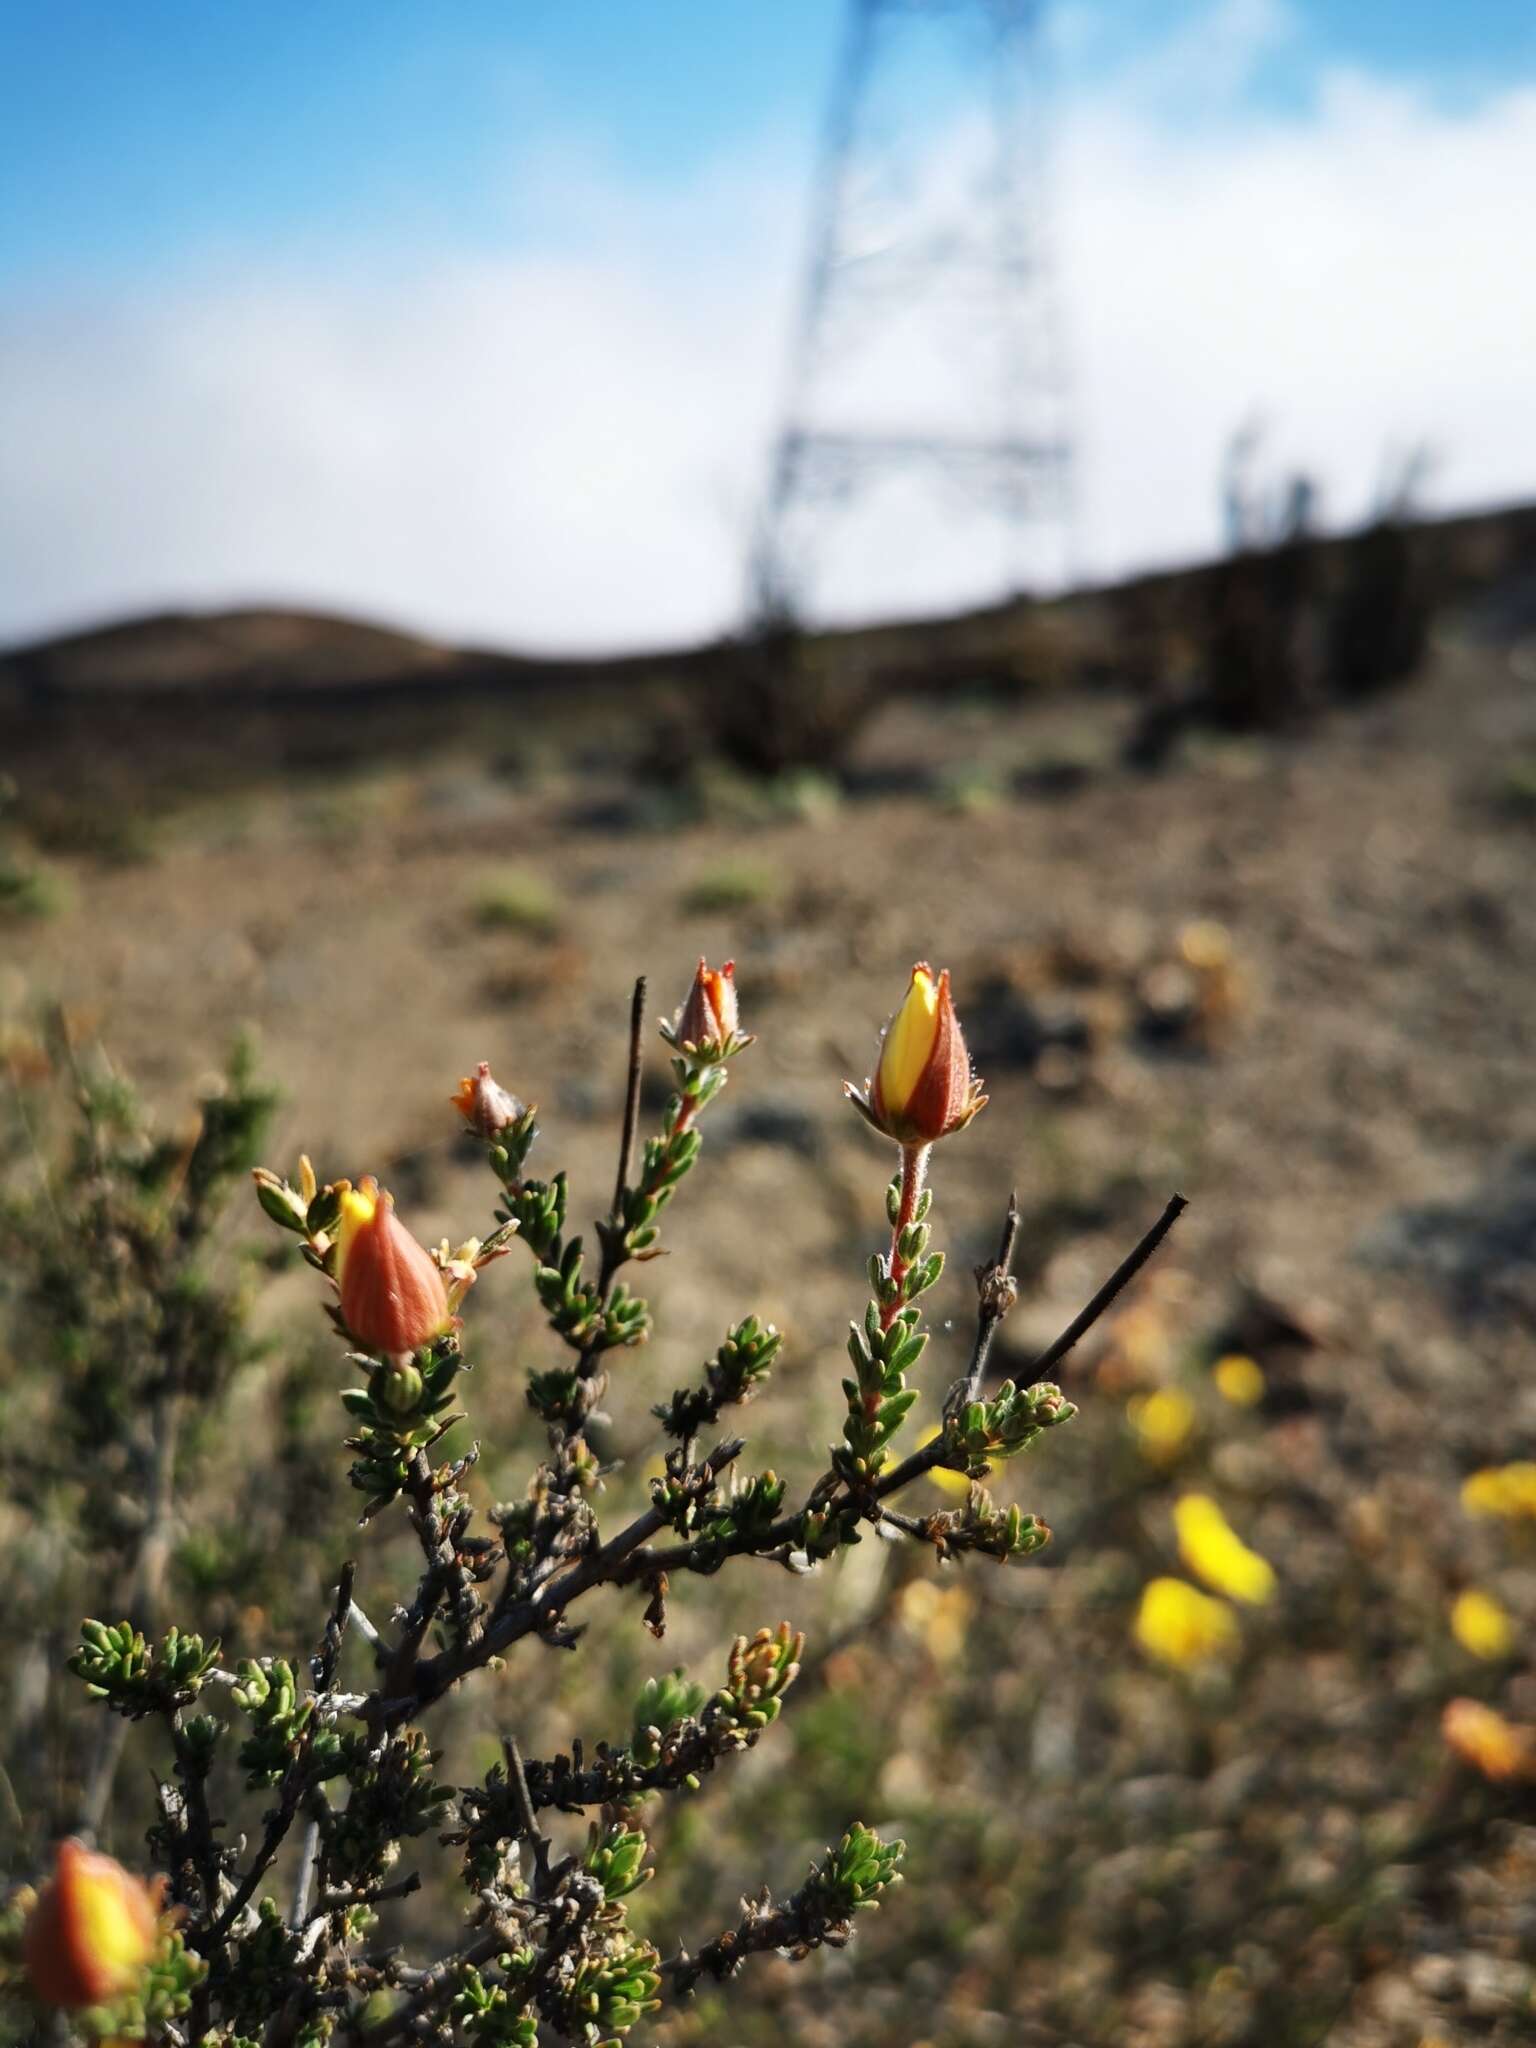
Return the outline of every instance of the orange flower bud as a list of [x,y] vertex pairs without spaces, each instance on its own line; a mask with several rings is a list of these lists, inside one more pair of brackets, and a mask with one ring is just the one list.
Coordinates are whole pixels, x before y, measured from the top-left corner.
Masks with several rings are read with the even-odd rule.
[[373,1177],[365,1177],[357,1187],[344,1189],[338,1226],[336,1272],[342,1317],[350,1334],[362,1345],[386,1355],[413,1352],[448,1328],[451,1314],[444,1277],[430,1255],[395,1218],[393,1196],[380,1190]]
[[718,970],[710,969],[701,955],[692,987],[673,1028],[672,1039],[678,1045],[695,1049],[724,1048],[737,1036],[739,1017],[737,995],[734,982],[734,961],[728,961]]
[[135,1989],[159,1941],[158,1893],[110,1858],[71,1838],[58,1846],[54,1876],[44,1884],[22,1935],[23,1958],[34,1994],[46,2003],[69,2009],[90,2007]]
[[488,1062],[480,1061],[474,1076],[462,1078],[457,1091],[450,1099],[460,1111],[470,1128],[483,1139],[490,1140],[525,1115],[525,1105],[493,1079]]
[[936,976],[925,961],[915,964],[907,995],[884,1031],[876,1074],[862,1092],[845,1083],[846,1093],[873,1127],[904,1145],[926,1145],[966,1125],[987,1101],[975,1079],[951,998],[948,970]]

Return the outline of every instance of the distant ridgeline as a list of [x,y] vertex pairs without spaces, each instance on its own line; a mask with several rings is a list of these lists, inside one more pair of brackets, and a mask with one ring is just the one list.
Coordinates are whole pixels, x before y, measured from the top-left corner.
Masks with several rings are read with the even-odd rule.
[[[295,610],[249,609],[215,613],[157,613],[0,651],[0,763],[24,785],[41,774],[70,786],[163,787],[192,771],[224,783],[480,738],[514,759],[520,723],[566,724],[577,694],[584,730],[615,717],[628,728],[763,687],[762,641],[744,640],[626,658],[567,660],[458,648],[354,620]],[[797,641],[797,687],[825,690],[830,676],[853,676],[865,702],[898,692],[980,686],[1011,695],[1074,684],[1129,692],[1176,726],[1194,718],[1235,727],[1277,725],[1318,702],[1363,695],[1416,667],[1432,609],[1466,607],[1471,629],[1500,642],[1536,635],[1536,504],[1333,537],[1296,536],[1217,561],[1037,603],[1021,598],[959,616],[813,634]]]

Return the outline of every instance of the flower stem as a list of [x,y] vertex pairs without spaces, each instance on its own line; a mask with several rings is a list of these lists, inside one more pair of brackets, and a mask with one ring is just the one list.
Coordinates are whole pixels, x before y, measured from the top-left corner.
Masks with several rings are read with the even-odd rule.
[[917,1204],[922,1192],[931,1143],[902,1145],[901,1152],[901,1183],[899,1207],[893,1227],[889,1264],[893,1286],[890,1300],[881,1308],[881,1329],[888,1330],[901,1304],[900,1284],[908,1269],[908,1263],[902,1256],[900,1248],[903,1237],[914,1220]]

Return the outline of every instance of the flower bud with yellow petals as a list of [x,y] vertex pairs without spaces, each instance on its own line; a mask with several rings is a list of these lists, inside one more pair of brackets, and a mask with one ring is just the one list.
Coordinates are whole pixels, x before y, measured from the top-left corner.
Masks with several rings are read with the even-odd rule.
[[129,1993],[138,1986],[159,1942],[159,1908],[155,1892],[113,1859],[70,1838],[58,1847],[54,1875],[44,1884],[22,1932],[22,1952],[32,1990],[42,2002],[67,2009],[86,2008]]
[[873,1127],[904,1146],[928,1145],[966,1125],[987,1101],[975,1079],[951,996],[948,970],[935,974],[926,961],[915,964],[906,996],[884,1031],[877,1070],[863,1092],[845,1083],[846,1094]]
[[362,1346],[386,1356],[414,1352],[448,1330],[452,1314],[443,1274],[430,1255],[395,1218],[393,1196],[380,1190],[373,1177],[365,1177],[357,1186],[344,1189],[337,1231],[336,1272],[342,1318],[350,1335]]

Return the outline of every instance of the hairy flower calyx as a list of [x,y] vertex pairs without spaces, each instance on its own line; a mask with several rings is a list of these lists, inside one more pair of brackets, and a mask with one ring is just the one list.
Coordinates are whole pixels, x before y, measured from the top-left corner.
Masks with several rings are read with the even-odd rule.
[[707,1051],[722,1059],[752,1041],[739,1032],[738,998],[734,980],[735,962],[727,961],[718,969],[711,969],[702,955],[687,998],[671,1026],[663,1025],[663,1034],[674,1047],[700,1052]]
[[525,1105],[493,1078],[488,1061],[480,1061],[474,1075],[461,1078],[458,1089],[450,1099],[459,1110],[471,1130],[480,1137],[489,1141],[520,1120],[525,1115]]
[[876,1072],[862,1091],[845,1082],[845,1093],[874,1129],[904,1145],[928,1145],[966,1125],[987,1102],[980,1082],[975,1079],[951,996],[948,970],[935,974],[926,961],[914,964],[906,997],[884,1030]]
[[434,1260],[395,1217],[393,1199],[371,1176],[343,1188],[337,1230],[335,1275],[343,1320],[349,1333],[363,1346],[386,1355],[414,1352],[448,1330],[452,1313],[445,1278]]

